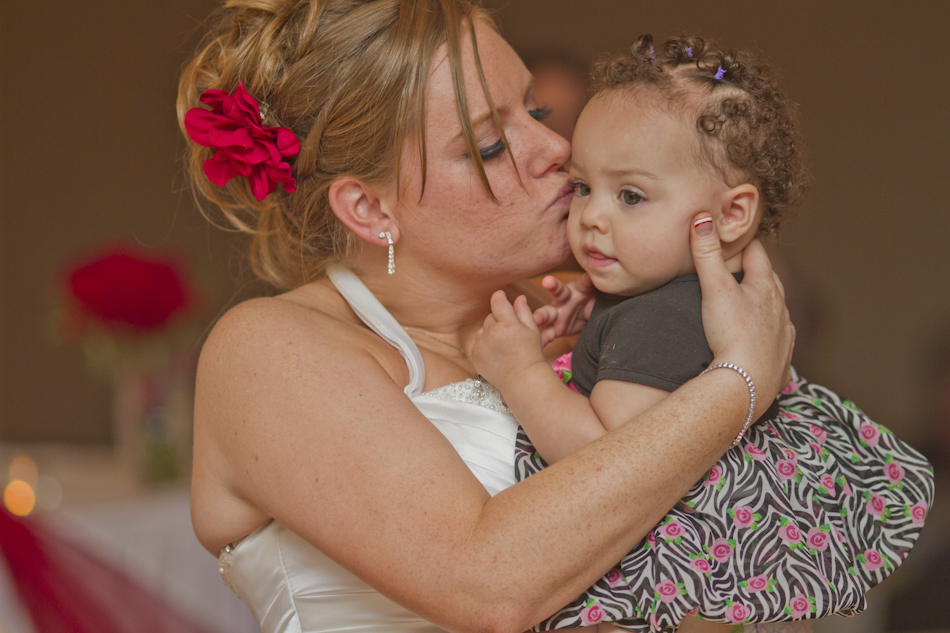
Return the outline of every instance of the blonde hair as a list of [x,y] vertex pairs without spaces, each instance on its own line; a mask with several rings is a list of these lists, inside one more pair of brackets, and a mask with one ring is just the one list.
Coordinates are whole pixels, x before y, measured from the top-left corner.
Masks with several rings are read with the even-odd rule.
[[231,226],[252,236],[251,263],[256,275],[281,288],[292,288],[322,276],[329,263],[349,261],[358,250],[358,240],[335,216],[327,200],[331,182],[347,175],[370,185],[399,184],[402,149],[415,137],[419,149],[424,191],[426,159],[424,129],[426,110],[426,84],[430,63],[437,48],[445,42],[463,129],[479,177],[490,194],[491,190],[475,141],[462,73],[461,41],[467,25],[475,51],[476,66],[495,121],[499,120],[483,74],[474,35],[475,20],[495,28],[485,10],[467,0],[230,0],[210,18],[209,32],[180,77],[177,107],[181,130],[187,110],[199,105],[199,96],[210,87],[232,92],[241,81],[252,96],[265,105],[264,125],[290,127],[302,143],[293,168],[298,190],[288,195],[280,188],[260,202],[255,199],[245,178],[235,178],[222,188],[214,185],[205,177],[201,163],[210,158],[213,150],[188,141],[185,164],[197,196],[217,206]]

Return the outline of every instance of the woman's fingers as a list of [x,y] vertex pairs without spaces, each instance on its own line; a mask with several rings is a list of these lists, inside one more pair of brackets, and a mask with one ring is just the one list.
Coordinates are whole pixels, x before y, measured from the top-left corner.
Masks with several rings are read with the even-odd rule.
[[753,239],[742,252],[742,268],[746,277],[767,279],[772,277],[773,272],[769,258],[764,247],[758,239]]
[[719,288],[726,286],[729,282],[735,283],[734,279],[727,269],[722,254],[721,245],[714,221],[708,213],[702,213],[694,217],[690,233],[690,244],[694,263],[700,282],[703,294],[713,293]]

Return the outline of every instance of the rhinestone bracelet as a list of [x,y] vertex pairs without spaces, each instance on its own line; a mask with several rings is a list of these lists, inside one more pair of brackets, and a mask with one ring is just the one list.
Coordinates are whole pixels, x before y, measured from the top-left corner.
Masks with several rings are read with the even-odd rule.
[[750,375],[743,368],[731,363],[719,363],[708,367],[704,371],[699,374],[700,376],[716,369],[723,368],[731,369],[739,373],[746,382],[749,389],[750,400],[750,404],[747,416],[742,428],[730,448],[737,446],[742,439],[745,433],[752,422],[756,403],[756,393],[754,383]]

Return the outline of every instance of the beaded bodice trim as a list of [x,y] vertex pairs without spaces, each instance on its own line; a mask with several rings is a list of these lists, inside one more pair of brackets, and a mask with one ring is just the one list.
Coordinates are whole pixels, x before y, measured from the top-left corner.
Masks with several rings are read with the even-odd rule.
[[218,559],[218,571],[222,578],[224,585],[234,590],[231,579],[231,567],[232,563],[234,544],[230,544],[221,549]]
[[455,382],[424,393],[422,395],[442,400],[472,404],[510,415],[510,410],[504,402],[501,392],[478,374],[474,378],[459,382]]

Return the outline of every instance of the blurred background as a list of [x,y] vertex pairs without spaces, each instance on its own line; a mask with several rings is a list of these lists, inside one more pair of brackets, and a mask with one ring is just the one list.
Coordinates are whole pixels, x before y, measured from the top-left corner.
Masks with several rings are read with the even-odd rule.
[[[202,631],[255,630],[242,606],[219,584],[213,559],[192,540],[187,517],[189,405],[195,358],[204,335],[222,310],[245,298],[272,292],[247,270],[244,238],[212,227],[196,210],[182,174],[182,148],[175,112],[177,75],[216,0],[167,0],[156,2],[50,0],[42,3],[4,1],[0,30],[0,153],[0,484],[26,480],[32,491],[7,494],[7,504],[38,516],[46,539],[69,538],[128,576]],[[800,105],[814,185],[804,205],[787,222],[770,251],[788,289],[790,308],[800,336],[794,364],[804,376],[855,400],[866,412],[927,454],[938,468],[938,499],[945,498],[950,453],[950,74],[947,69],[950,4],[944,0],[755,1],[650,3],[627,0],[485,0],[498,17],[503,33],[537,76],[539,99],[556,107],[550,124],[569,131],[573,110],[583,106],[587,67],[600,53],[622,51],[642,32],[659,38],[684,32],[717,38],[732,47],[760,49],[781,69],[787,94]],[[911,559],[872,595],[870,612],[850,621],[835,619],[827,630],[893,631],[950,629],[946,598],[950,593],[950,514],[938,503]],[[95,302],[96,288],[114,281],[116,260],[139,260],[138,270],[161,286],[166,304],[140,307],[158,317],[111,330],[76,316]],[[29,608],[0,600],[0,629],[31,631]],[[168,296],[169,283],[180,290],[178,303]]]

